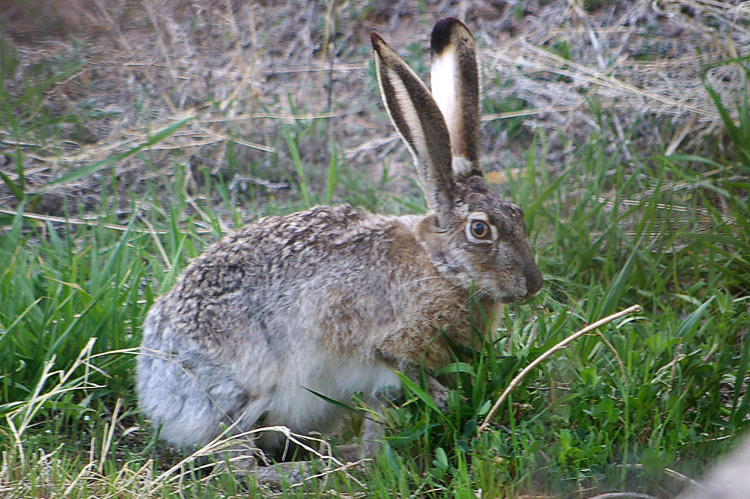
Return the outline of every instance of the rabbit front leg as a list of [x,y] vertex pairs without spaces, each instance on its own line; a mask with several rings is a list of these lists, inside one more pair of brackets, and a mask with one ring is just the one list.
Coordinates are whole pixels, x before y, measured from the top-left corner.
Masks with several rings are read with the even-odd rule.
[[[338,451],[344,460],[352,462],[361,459],[374,457],[381,449],[384,435],[385,412],[387,408],[393,406],[393,402],[402,396],[403,390],[397,378],[393,377],[385,384],[376,385],[375,390],[371,392],[365,392],[366,398],[362,401],[365,407],[362,411],[364,415],[362,434],[359,443],[339,447]],[[420,385],[423,371],[419,365],[412,362],[392,359],[378,352],[377,356],[382,363],[383,368],[399,372],[413,383]],[[441,411],[448,412],[448,390],[433,376],[425,373],[424,377],[428,394]]]
[[449,390],[433,376],[429,375],[427,377],[427,385],[428,393],[442,413],[449,413]]
[[449,408],[448,399],[448,390],[429,372],[448,364],[451,360],[451,352],[442,338],[429,334],[408,334],[394,335],[387,341],[383,343],[378,351],[380,357],[411,381],[417,385],[421,385],[421,376],[423,367],[427,391],[433,401],[442,412],[447,413]]
[[[449,391],[438,379],[425,371],[424,375],[427,392],[432,400],[442,413],[447,413],[449,410]],[[403,366],[400,370],[408,379],[417,385],[421,385],[421,375],[422,369],[417,365],[411,364],[407,366]]]
[[[361,441],[361,446],[340,448],[340,452],[345,459],[352,461],[355,454],[359,459],[372,458],[382,449],[384,433],[383,422],[385,418],[385,409],[390,406],[395,394],[391,386],[379,391],[368,403],[368,412],[365,416]],[[448,389],[433,376],[426,374],[427,391],[432,400],[442,412],[447,413],[449,408],[449,398]],[[405,376],[416,384],[420,384],[420,366],[411,365],[401,371]]]

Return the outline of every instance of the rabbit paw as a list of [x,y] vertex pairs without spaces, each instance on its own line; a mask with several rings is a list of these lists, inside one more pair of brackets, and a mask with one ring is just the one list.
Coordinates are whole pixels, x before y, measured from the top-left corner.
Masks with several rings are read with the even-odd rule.
[[441,412],[446,413],[449,411],[449,394],[448,389],[444,386],[436,379],[432,377],[428,377],[427,384],[428,393]]

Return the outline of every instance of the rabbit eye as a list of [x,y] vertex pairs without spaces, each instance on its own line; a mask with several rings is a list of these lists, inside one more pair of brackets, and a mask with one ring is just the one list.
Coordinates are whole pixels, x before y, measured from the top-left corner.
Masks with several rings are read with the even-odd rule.
[[490,228],[486,222],[476,220],[471,222],[470,221],[470,226],[471,234],[475,237],[479,239],[483,239],[489,236],[490,232]]

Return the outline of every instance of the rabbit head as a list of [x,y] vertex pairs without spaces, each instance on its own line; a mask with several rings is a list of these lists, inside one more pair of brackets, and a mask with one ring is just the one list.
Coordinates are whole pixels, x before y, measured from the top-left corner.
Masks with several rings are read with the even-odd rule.
[[432,92],[400,57],[374,32],[370,36],[374,48],[376,71],[382,98],[390,118],[413,158],[429,212],[420,226],[421,241],[429,248],[432,260],[441,275],[465,287],[472,286],[479,293],[495,301],[507,302],[528,297],[537,293],[542,285],[542,277],[533,258],[525,233],[525,225],[522,210],[489,190],[480,163],[479,86],[475,42],[469,30],[459,20],[448,18],[440,21],[434,27],[431,38],[432,68],[431,72]]

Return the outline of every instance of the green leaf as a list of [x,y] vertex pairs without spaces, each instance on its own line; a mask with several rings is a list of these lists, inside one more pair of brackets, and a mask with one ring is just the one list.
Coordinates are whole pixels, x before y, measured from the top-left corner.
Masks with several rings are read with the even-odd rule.
[[8,176],[1,172],[0,173],[0,177],[3,181],[13,193],[13,194],[19,201],[24,199],[24,191],[12,181]]
[[322,399],[327,402],[332,404],[339,408],[343,409],[349,412],[355,412],[356,409],[348,405],[336,400],[329,397],[318,392],[303,386],[304,389],[314,395]]
[[421,400],[429,407],[437,413],[442,414],[442,412],[435,403],[431,396],[424,390],[403,374],[399,372],[395,372],[401,380],[403,385],[411,391]]
[[281,128],[288,146],[296,171],[303,203],[305,208],[312,207],[309,196],[309,186],[302,164],[298,148],[290,133],[288,128],[285,124],[281,123]]
[[435,450],[434,455],[435,457],[433,463],[436,467],[442,470],[447,470],[449,467],[449,463],[448,458],[446,452],[443,447],[439,447]]
[[440,376],[444,374],[456,374],[463,373],[475,377],[477,376],[476,371],[472,365],[465,362],[456,362],[447,365],[434,371],[433,374],[435,377]]
[[675,333],[677,337],[683,337],[691,331],[703,315],[708,307],[713,301],[715,297],[712,297],[705,302],[680,323]]

